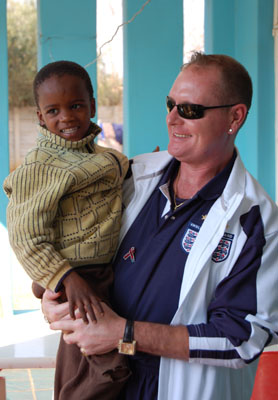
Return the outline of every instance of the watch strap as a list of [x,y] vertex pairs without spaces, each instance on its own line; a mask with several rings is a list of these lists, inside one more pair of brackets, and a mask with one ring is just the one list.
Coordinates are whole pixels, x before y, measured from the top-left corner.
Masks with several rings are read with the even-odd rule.
[[124,332],[123,341],[125,343],[131,343],[133,342],[134,334],[134,321],[128,320],[127,319]]

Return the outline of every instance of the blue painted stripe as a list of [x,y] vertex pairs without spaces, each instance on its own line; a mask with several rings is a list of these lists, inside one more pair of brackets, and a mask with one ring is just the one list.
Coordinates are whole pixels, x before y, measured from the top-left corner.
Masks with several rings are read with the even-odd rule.
[[235,359],[236,360],[240,358],[239,354],[234,350],[221,351],[217,350],[204,350],[197,349],[193,350],[190,350],[190,358],[199,358],[218,359],[231,360]]
[[256,315],[257,311],[257,301],[256,282],[258,269],[260,268],[264,245],[265,245],[264,229],[259,206],[253,206],[248,213],[241,216],[240,221],[243,230],[247,237],[246,241],[236,263],[228,276],[220,282],[216,289],[214,298],[211,302],[208,308],[208,323],[188,326],[189,335],[192,336],[208,338],[217,337],[225,337],[236,347],[249,340],[251,333],[251,326],[250,322],[246,320],[247,315]]

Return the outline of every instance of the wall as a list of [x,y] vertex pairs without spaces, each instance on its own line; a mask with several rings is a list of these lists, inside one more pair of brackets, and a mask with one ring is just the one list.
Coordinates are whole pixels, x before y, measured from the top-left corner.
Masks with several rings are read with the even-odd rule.
[[275,119],[274,98],[274,42],[272,34],[273,18],[273,0],[205,0],[205,51],[209,53],[221,53],[229,55],[235,58],[245,66],[249,72],[253,82],[253,100],[247,121],[239,133],[236,142],[246,167],[264,187],[270,196],[275,200],[275,188],[276,184],[275,169],[275,138],[274,123]]

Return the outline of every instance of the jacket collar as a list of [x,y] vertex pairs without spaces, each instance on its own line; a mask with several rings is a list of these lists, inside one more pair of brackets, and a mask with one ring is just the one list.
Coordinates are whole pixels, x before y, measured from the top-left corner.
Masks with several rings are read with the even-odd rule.
[[[235,150],[232,158],[226,166],[214,177],[195,194],[192,198],[193,200],[197,197],[207,200],[217,199],[222,193],[228,180],[230,174],[232,170],[235,160],[237,156],[237,152]],[[160,183],[160,189],[165,196],[170,200],[171,182],[173,182],[177,174],[180,163],[179,161],[173,158],[170,162],[169,166]]]
[[167,151],[163,151],[159,152],[149,153],[139,155],[133,158],[132,166],[131,166],[135,181],[137,179],[147,179],[163,174],[164,169],[173,158]]

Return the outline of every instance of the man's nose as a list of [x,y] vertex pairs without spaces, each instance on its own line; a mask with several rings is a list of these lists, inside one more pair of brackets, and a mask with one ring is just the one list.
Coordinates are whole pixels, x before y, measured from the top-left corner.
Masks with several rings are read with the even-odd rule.
[[179,121],[182,120],[179,114],[178,113],[177,107],[175,106],[167,115],[167,116],[166,120],[168,124],[175,124]]

